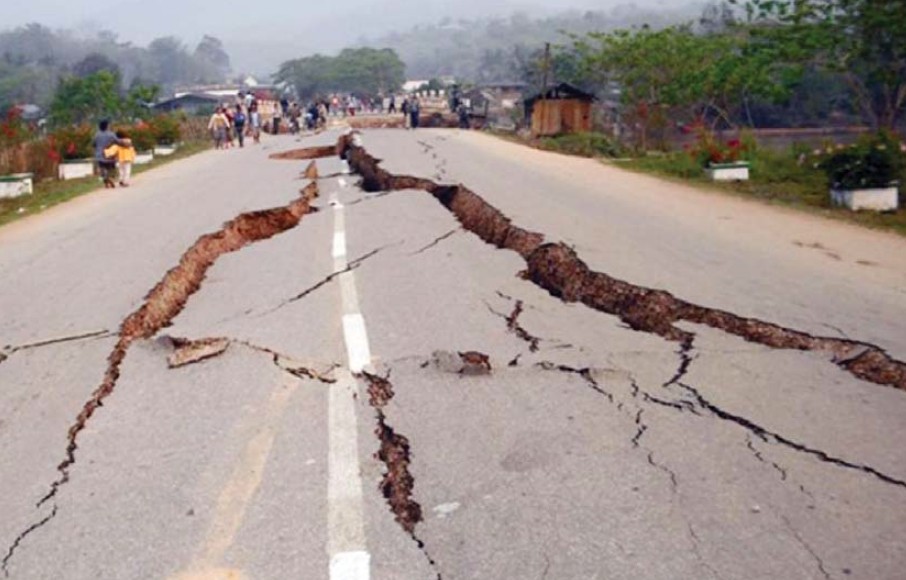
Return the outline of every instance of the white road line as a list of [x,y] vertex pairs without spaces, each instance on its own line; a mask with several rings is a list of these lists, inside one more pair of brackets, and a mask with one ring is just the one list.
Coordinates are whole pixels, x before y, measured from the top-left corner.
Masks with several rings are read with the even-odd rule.
[[341,232],[335,232],[334,236],[333,247],[333,255],[334,259],[341,258],[345,258],[347,254],[346,248],[346,244],[345,235]]
[[[359,373],[372,363],[364,318],[358,310],[358,302],[353,271],[348,271],[340,275],[342,303],[342,323],[348,359],[349,369],[340,372],[338,381],[329,390],[328,523],[328,551],[330,558],[330,580],[370,580],[370,555],[367,551],[364,527],[362,484],[357,441],[356,401],[358,397],[358,382],[352,373]],[[335,192],[330,198],[334,209],[334,233],[332,251],[335,273],[348,268],[344,209]]]
[[349,368],[354,373],[361,373],[371,362],[371,357],[364,317],[360,314],[355,314],[348,314],[343,316],[343,327],[347,350]]

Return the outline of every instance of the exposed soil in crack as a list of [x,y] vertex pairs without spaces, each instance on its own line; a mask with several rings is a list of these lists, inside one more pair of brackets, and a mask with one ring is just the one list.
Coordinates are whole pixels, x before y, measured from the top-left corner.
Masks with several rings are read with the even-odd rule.
[[411,450],[409,440],[404,436],[398,433],[388,423],[383,409],[394,396],[393,384],[387,379],[364,371],[361,376],[366,380],[369,403],[375,411],[377,420],[375,433],[380,443],[376,456],[385,466],[385,471],[380,484],[380,489],[395,516],[395,520],[416,543],[436,573],[437,580],[442,580],[437,564],[429,554],[423,541],[419,539],[415,532],[416,525],[424,520],[421,505],[413,499],[414,479],[409,470],[411,459]]
[[616,316],[632,329],[655,334],[690,348],[695,333],[678,328],[677,323],[686,322],[704,325],[770,348],[821,352],[829,354],[836,365],[862,380],[906,390],[906,363],[896,359],[876,345],[844,338],[816,336],[772,323],[684,301],[666,291],[643,287],[591,270],[572,248],[563,243],[544,243],[544,235],[517,227],[496,208],[462,185],[445,185],[421,178],[394,175],[380,167],[380,160],[370,155],[359,143],[356,134],[340,138],[337,149],[349,163],[352,170],[362,176],[362,186],[368,191],[386,191],[406,189],[427,191],[453,214],[464,228],[495,247],[515,251],[526,260],[527,269],[522,276],[565,302],[578,302],[596,310]]
[[410,446],[407,438],[396,433],[387,423],[383,409],[394,396],[393,387],[388,379],[365,372],[362,372],[368,387],[369,404],[375,409],[378,424],[375,432],[381,444],[377,454],[378,459],[385,465],[385,473],[380,484],[380,488],[399,524],[410,535],[414,533],[416,524],[423,520],[422,508],[412,497],[414,485],[414,479],[409,472],[410,456]]
[[[125,318],[120,327],[117,342],[108,357],[108,364],[102,381],[85,404],[68,431],[65,457],[58,467],[59,477],[51,485],[49,490],[37,503],[36,507],[40,507],[54,498],[61,487],[69,481],[71,469],[76,462],[79,436],[95,412],[114,390],[120,375],[121,366],[131,346],[135,341],[150,338],[167,326],[182,311],[190,297],[199,290],[209,268],[224,254],[236,251],[251,243],[267,239],[295,227],[305,215],[316,210],[310,203],[318,196],[318,184],[314,182],[303,189],[299,197],[285,206],[240,214],[217,231],[201,236],[182,256],[178,265],[167,272],[160,281],[148,294],[139,308]],[[23,538],[38,528],[33,526],[23,533]],[[5,562],[12,557],[17,542]]]
[[338,155],[338,150],[336,145],[330,145],[328,146],[319,146],[297,149],[271,154],[268,158],[278,160],[311,160],[330,157]]
[[506,319],[508,330],[516,334],[522,340],[528,343],[530,352],[537,352],[539,348],[540,339],[532,335],[521,326],[517,321],[524,310],[524,304],[522,300],[517,300],[514,309]]

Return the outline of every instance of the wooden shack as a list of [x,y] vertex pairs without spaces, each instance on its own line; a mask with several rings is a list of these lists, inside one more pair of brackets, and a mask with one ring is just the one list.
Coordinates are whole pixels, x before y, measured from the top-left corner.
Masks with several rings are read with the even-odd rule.
[[592,130],[592,104],[596,97],[568,83],[560,83],[530,98],[525,101],[526,117],[531,120],[531,132],[533,136],[550,136],[568,133],[587,132]]

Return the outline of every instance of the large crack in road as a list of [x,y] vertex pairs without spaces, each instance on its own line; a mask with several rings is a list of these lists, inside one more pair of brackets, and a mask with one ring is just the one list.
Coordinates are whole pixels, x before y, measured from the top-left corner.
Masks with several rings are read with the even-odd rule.
[[[68,431],[65,457],[57,467],[60,476],[51,484],[49,491],[36,504],[37,509],[55,498],[61,487],[69,481],[71,468],[75,465],[79,436],[95,412],[115,389],[123,363],[132,344],[138,340],[151,338],[160,330],[170,325],[172,321],[184,308],[190,297],[200,289],[208,271],[221,255],[237,251],[250,244],[267,239],[293,228],[308,214],[317,210],[310,204],[319,194],[317,181],[313,181],[300,191],[300,196],[285,206],[239,214],[217,231],[203,235],[182,255],[178,265],[169,270],[145,298],[140,307],[125,318],[119,329],[117,342],[108,357],[108,364],[102,381],[85,404]],[[54,505],[51,515],[30,526],[17,537],[0,564],[0,568],[8,575],[8,566],[23,539],[50,521],[58,512],[58,506]],[[316,168],[306,173],[316,173]]]
[[867,342],[835,337],[817,336],[773,323],[685,301],[666,291],[636,285],[593,270],[565,243],[545,243],[543,235],[514,225],[502,212],[461,184],[448,185],[417,177],[392,174],[380,166],[380,160],[369,154],[356,134],[340,137],[337,148],[340,155],[362,179],[361,187],[367,191],[421,190],[429,193],[454,215],[464,228],[495,247],[516,252],[526,261],[527,269],[521,276],[565,302],[581,303],[593,309],[616,316],[634,330],[655,334],[688,348],[696,334],[676,326],[682,322],[701,324],[767,347],[827,353],[838,367],[862,380],[906,390],[906,363],[894,358],[879,346]]
[[[380,166],[380,161],[366,151],[356,133],[339,138],[338,152],[362,178],[362,187],[369,191],[421,190],[432,195],[470,232],[494,247],[513,251],[523,257],[528,268],[520,275],[564,302],[577,303],[617,317],[634,330],[651,333],[678,344],[679,363],[675,375],[662,385],[664,389],[679,390],[680,400],[668,401],[647,393],[641,393],[645,402],[732,422],[766,443],[775,443],[833,465],[862,472],[888,484],[906,488],[906,482],[871,466],[843,459],[771,431],[745,418],[729,412],[710,402],[684,380],[694,360],[695,333],[678,327],[676,323],[687,322],[704,325],[770,348],[827,353],[836,366],[862,380],[906,391],[906,365],[876,345],[846,338],[817,336],[769,322],[740,316],[726,311],[699,305],[677,298],[667,291],[643,287],[592,270],[565,243],[546,243],[542,234],[515,226],[504,214],[463,185],[448,185],[417,177],[391,174]],[[519,308],[508,318],[508,329],[531,341],[531,335],[523,329],[524,337],[516,330]],[[547,369],[582,374],[579,370],[548,363]],[[648,429],[639,415],[636,444]],[[613,402],[612,394],[595,389]]]

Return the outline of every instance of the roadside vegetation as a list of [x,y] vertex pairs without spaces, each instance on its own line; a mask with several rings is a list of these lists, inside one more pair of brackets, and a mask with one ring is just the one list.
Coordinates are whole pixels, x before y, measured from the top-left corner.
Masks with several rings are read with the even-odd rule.
[[[0,226],[4,225],[22,218],[40,213],[52,207],[83,195],[103,188],[103,184],[96,176],[63,181],[50,177],[35,182],[33,194],[14,198],[0,199]],[[164,157],[156,157],[149,164],[136,166],[133,175],[138,175],[171,162],[191,156],[210,148],[208,140],[191,137],[192,134],[201,133],[198,121],[186,120],[186,125],[193,125],[190,130],[186,131],[187,137],[180,141],[181,145],[174,154]],[[116,190],[123,194],[128,194],[127,190]]]
[[[906,182],[906,146],[901,139],[906,111],[906,4],[865,0],[739,0],[708,6],[699,22],[654,29],[646,27],[576,35],[539,69],[548,71],[552,77],[592,89],[598,96],[604,118],[595,119],[595,126],[603,131],[535,138],[522,134],[533,147],[574,155],[609,158],[621,167],[680,180],[906,234],[906,209],[882,213],[856,212],[831,207],[830,191],[901,186]],[[727,164],[748,164],[749,181],[712,182],[706,171]],[[784,127],[774,134],[795,143],[772,141],[763,128]],[[836,126],[844,130],[836,138],[819,132]],[[803,139],[801,128],[819,129]]]

